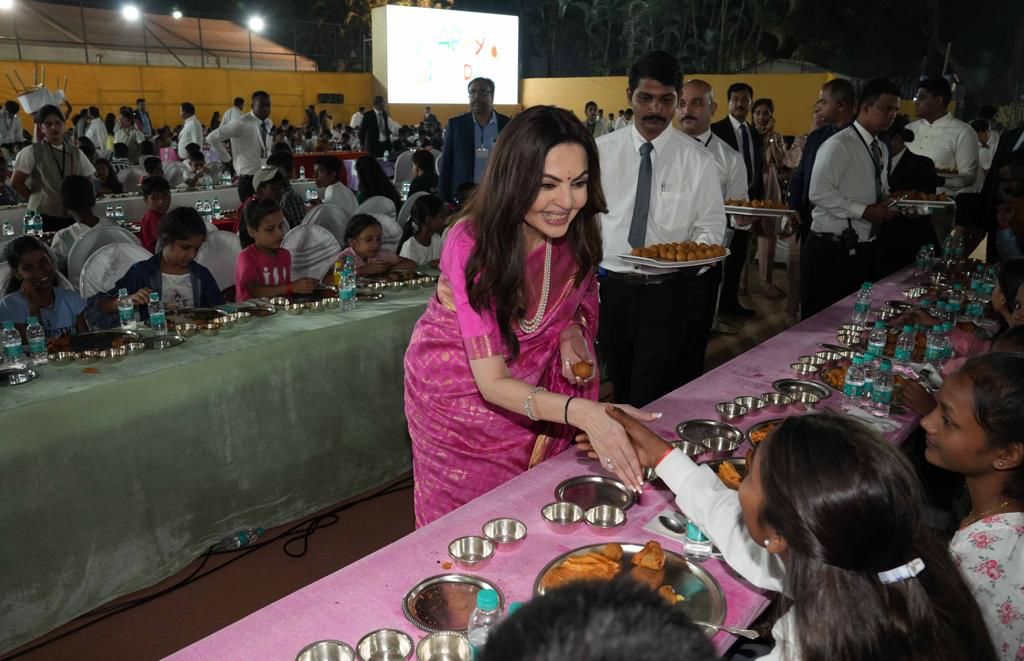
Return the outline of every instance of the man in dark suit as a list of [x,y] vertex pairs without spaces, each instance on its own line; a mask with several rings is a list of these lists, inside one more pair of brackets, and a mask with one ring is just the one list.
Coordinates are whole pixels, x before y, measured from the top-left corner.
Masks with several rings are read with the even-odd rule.
[[[889,190],[893,193],[912,191],[935,194],[938,180],[934,164],[930,158],[916,154],[906,148],[906,143],[914,141],[914,132],[906,128],[910,119],[901,115],[895,119],[888,133],[890,146],[889,173]],[[930,216],[916,216],[904,215],[881,226],[877,239],[879,254],[880,277],[886,276],[913,262],[921,245],[937,243]]]
[[[711,124],[711,131],[717,136],[739,152],[745,165],[748,187],[748,200],[760,200],[764,198],[763,168],[764,164],[763,145],[758,133],[747,121],[753,99],[753,88],[745,83],[734,83],[727,89],[728,103],[728,114],[726,118]],[[725,264],[720,302],[720,312],[749,317],[755,314],[753,310],[743,307],[737,299],[742,269],[747,257],[749,239],[748,226],[733,226],[736,231],[729,246],[731,253]],[[730,217],[729,222],[735,223]]]
[[981,198],[983,206],[983,214],[982,221],[988,233],[988,261],[993,262],[1000,261],[996,250],[997,240],[996,234],[997,228],[996,216],[998,207],[1002,201],[1000,197],[1001,178],[999,173],[1000,169],[1008,165],[1013,154],[1019,152],[1024,152],[1024,124],[1014,129],[1005,132],[1000,136],[998,145],[981,192]]
[[509,117],[496,112],[493,108],[495,85],[491,79],[477,77],[468,84],[470,111],[450,119],[445,130],[438,187],[441,198],[447,202],[454,202],[458,188],[465,183],[478,183],[482,178],[499,133],[509,121]]
[[377,158],[383,157],[384,153],[390,149],[392,137],[390,123],[390,118],[386,110],[382,96],[375,96],[372,112],[364,113],[359,130],[359,137],[362,148]]

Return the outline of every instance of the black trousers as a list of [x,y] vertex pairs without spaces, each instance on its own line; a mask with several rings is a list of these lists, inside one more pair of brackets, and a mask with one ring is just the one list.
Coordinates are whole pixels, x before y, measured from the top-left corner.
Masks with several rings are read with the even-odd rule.
[[243,202],[250,197],[255,194],[255,190],[253,186],[253,181],[254,177],[250,175],[239,175],[238,178],[237,189],[240,203]]
[[876,280],[875,243],[859,243],[854,256],[839,242],[828,235],[811,232],[802,247],[801,256],[801,296],[802,318],[806,319],[827,308],[848,295],[857,291],[863,282]]
[[600,280],[600,318],[598,347],[613,383],[616,402],[641,407],[685,384],[703,373],[704,359],[714,313],[718,287],[721,277],[721,267],[717,266],[702,275],[697,274],[699,269],[684,269],[669,280],[656,284],[641,284],[603,276]]
[[750,236],[749,230],[735,230],[729,246],[730,254],[725,261],[722,287],[721,300],[719,304],[719,310],[726,312],[736,309],[739,305],[738,296],[738,291],[742,269],[747,259]]
[[931,243],[938,247],[930,216],[902,217],[886,222],[881,226],[876,243],[878,253],[879,271],[876,275],[881,279],[914,262],[918,251],[922,246]]

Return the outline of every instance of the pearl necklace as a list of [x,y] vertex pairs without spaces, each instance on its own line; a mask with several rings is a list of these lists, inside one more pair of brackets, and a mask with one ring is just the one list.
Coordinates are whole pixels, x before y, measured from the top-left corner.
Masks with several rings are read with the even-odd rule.
[[540,326],[543,320],[548,302],[550,286],[552,251],[552,242],[547,238],[545,249],[545,255],[543,277],[541,295],[537,309],[533,318],[529,320],[519,319],[519,325],[522,331],[527,334],[535,332]]

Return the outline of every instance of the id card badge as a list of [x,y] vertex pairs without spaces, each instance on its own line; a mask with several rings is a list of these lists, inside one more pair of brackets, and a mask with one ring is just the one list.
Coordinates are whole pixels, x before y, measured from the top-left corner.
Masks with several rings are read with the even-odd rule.
[[485,146],[481,145],[476,148],[475,153],[475,157],[477,161],[481,161],[485,164],[489,158],[490,149]]

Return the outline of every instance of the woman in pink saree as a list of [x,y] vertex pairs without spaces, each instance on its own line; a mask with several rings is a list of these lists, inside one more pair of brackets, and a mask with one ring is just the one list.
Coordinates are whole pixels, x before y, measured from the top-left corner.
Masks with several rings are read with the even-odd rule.
[[[575,428],[587,433],[604,465],[615,471],[628,485],[638,490],[642,483],[639,462],[621,426],[609,418],[596,400],[598,385],[594,355],[598,306],[595,270],[602,257],[597,213],[605,208],[595,142],[579,121],[565,110],[541,106],[520,113],[499,136],[482,182],[446,239],[440,263],[444,295],[434,297],[415,328],[405,358],[405,410],[412,442],[417,526],[425,525],[569,447]],[[636,411],[645,420],[653,416]]]

